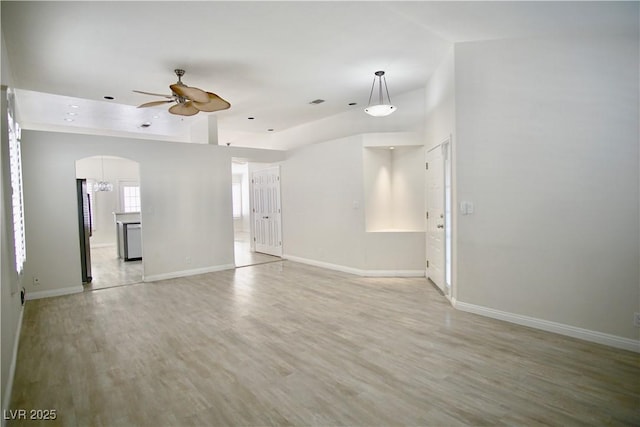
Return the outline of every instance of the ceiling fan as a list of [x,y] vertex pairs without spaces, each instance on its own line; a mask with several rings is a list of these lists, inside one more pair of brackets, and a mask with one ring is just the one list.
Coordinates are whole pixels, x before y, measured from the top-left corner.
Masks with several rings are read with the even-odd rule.
[[190,87],[186,85],[181,81],[181,77],[185,74],[185,70],[181,69],[175,69],[174,71],[178,78],[177,82],[169,86],[172,92],[172,95],[159,94],[135,90],[133,92],[149,95],[167,98],[167,100],[158,101],[154,101],[142,104],[138,108],[152,107],[168,103],[177,103],[169,108],[169,112],[173,114],[185,116],[191,116],[196,114],[201,111],[206,112],[213,112],[230,108],[230,103],[213,93],[204,91],[195,87]]

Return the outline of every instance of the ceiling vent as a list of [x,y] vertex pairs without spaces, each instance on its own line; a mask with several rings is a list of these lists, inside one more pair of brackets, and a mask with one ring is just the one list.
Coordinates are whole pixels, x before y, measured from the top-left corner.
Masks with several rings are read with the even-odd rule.
[[322,99],[317,99],[312,101],[308,104],[318,105],[316,104],[320,104],[326,101]]

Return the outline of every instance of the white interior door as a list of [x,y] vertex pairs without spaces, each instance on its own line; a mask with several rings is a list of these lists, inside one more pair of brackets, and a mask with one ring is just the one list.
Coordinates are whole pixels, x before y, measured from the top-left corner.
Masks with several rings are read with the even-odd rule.
[[426,254],[427,258],[426,263],[426,276],[438,286],[445,294],[447,293],[445,277],[445,209],[444,160],[442,146],[438,145],[426,153]]
[[281,215],[280,184],[280,167],[274,167],[266,169],[252,172],[253,204],[254,238],[256,252],[277,256],[282,256]]

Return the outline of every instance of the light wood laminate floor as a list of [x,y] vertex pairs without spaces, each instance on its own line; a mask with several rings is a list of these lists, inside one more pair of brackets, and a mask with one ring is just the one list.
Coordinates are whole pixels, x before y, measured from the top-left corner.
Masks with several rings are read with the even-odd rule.
[[141,260],[135,261],[125,261],[118,257],[116,246],[107,246],[103,247],[91,248],[92,281],[84,285],[84,290],[93,290],[138,283],[142,281],[143,269]]
[[[563,426],[640,425],[640,355],[457,311],[423,278],[365,278],[283,261],[233,270],[26,302],[11,409],[57,409],[57,420],[42,425],[99,426],[347,425],[360,426],[401,425],[552,425]],[[8,426],[29,425],[21,421],[8,421]]]
[[272,262],[281,260],[281,258],[279,257],[251,251],[249,237],[249,233],[243,232],[236,232],[234,240],[234,249],[235,263],[236,267],[245,267],[250,265],[254,265]]

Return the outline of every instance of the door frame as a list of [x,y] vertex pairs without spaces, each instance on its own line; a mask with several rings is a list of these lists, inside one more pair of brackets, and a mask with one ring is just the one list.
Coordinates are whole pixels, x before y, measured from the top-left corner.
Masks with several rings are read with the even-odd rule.
[[[452,136],[451,134],[437,144],[429,148],[425,152],[425,158],[432,150],[439,149],[442,151],[443,191],[444,235],[444,274],[443,280],[444,294],[450,301],[454,298],[453,263],[453,178],[452,169],[453,171],[452,159]],[[428,233],[428,220],[425,215],[425,233]],[[428,199],[425,197],[425,211],[428,211],[426,204]],[[428,271],[425,268],[425,277]],[[428,251],[425,257],[429,257]],[[425,187],[429,184],[425,182]],[[427,173],[425,170],[425,179]]]

